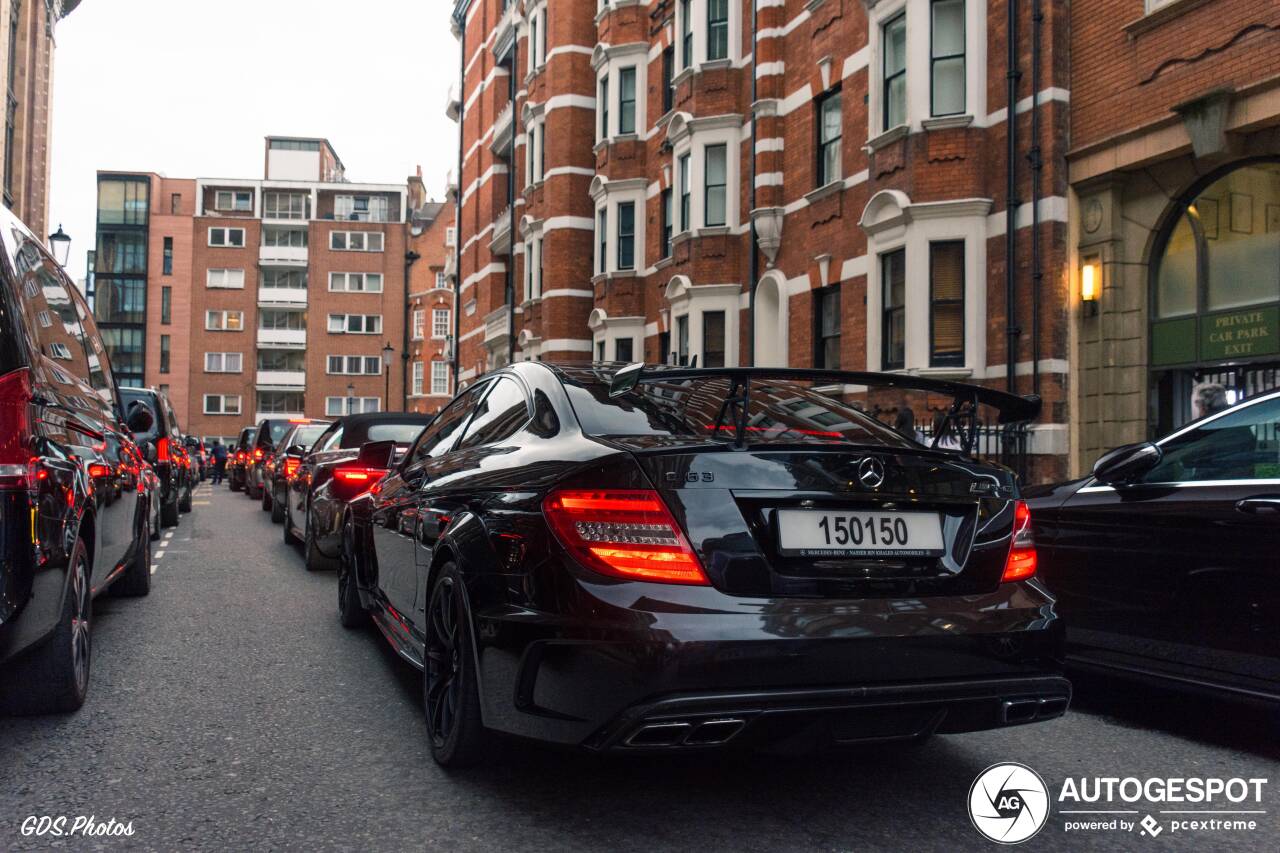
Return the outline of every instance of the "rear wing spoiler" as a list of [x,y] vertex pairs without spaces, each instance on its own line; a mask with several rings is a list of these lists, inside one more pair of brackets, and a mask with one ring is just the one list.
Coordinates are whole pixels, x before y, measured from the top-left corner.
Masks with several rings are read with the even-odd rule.
[[737,444],[742,445],[751,381],[781,380],[802,381],[818,384],[849,385],[927,392],[950,397],[952,402],[943,430],[932,438],[934,447],[948,433],[955,430],[967,454],[976,442],[978,406],[984,405],[996,409],[1001,425],[1035,420],[1041,409],[1041,398],[1036,395],[1017,395],[972,384],[894,373],[839,371],[798,368],[718,368],[648,367],[640,362],[616,370],[610,381],[610,397],[616,397],[633,390],[639,385],[693,379],[728,378],[731,383],[731,390],[721,410],[718,423],[723,420],[731,406],[739,403],[736,420]]

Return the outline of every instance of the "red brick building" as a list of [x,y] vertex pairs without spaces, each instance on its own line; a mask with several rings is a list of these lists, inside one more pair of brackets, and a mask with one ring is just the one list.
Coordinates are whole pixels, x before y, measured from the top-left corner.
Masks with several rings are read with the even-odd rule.
[[1069,165],[1071,249],[1072,468],[1082,472],[1107,448],[1165,434],[1191,418],[1191,390],[1197,382],[1223,383],[1231,400],[1280,386],[1280,5],[1272,0],[1075,0],[1070,4],[1071,100]]
[[[346,178],[344,166],[326,139],[272,136],[266,138],[262,179],[205,178],[177,180],[150,174],[98,173],[98,240],[94,263],[94,307],[121,384],[155,386],[168,393],[186,431],[198,436],[234,438],[243,426],[269,416],[326,416],[400,408],[406,404],[406,374],[413,370],[407,323],[411,221],[428,207],[418,178],[404,185],[355,183]],[[417,191],[418,207],[410,208],[410,189]]]
[[[1037,479],[1064,475],[1067,456],[1066,122],[1068,117],[1067,10],[1056,2],[1007,5],[999,0],[563,0],[457,0],[453,21],[462,45],[461,81],[448,112],[461,123],[458,242],[460,381],[513,359],[692,361],[702,365],[760,364],[899,371],[974,381],[1042,395],[1047,404],[1029,439]],[[867,400],[890,420],[893,401]]]
[[409,362],[405,409],[425,413],[437,413],[453,397],[452,346],[455,303],[453,285],[455,238],[454,215],[455,203],[427,200],[420,171],[410,182],[409,254],[406,258],[409,269],[405,359]]

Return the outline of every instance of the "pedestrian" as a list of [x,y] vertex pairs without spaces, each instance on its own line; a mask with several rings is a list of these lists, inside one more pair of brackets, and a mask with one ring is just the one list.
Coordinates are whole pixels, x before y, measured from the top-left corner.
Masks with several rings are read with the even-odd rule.
[[227,449],[218,439],[214,439],[212,449],[212,453],[214,461],[214,467],[212,479],[212,484],[216,485],[221,484],[224,478],[227,459]]
[[914,412],[910,407],[904,406],[898,410],[895,419],[895,430],[904,436],[918,443],[924,444],[924,436],[922,432],[916,428]]
[[938,441],[938,437],[948,425],[949,420],[946,412],[939,411],[935,414],[932,424],[932,434],[936,448],[946,450],[962,450],[962,445],[954,429],[950,430]]
[[1192,419],[1196,420],[1227,409],[1230,404],[1226,390],[1220,383],[1204,383],[1194,387],[1192,394]]

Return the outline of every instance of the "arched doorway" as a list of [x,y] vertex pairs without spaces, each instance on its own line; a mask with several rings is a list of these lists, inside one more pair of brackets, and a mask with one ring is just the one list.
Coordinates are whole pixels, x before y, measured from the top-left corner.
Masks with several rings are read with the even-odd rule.
[[1165,434],[1191,419],[1191,393],[1197,382],[1222,383],[1232,401],[1280,386],[1280,157],[1239,162],[1207,176],[1171,206],[1154,244],[1150,272],[1150,308],[1151,424],[1154,434]]

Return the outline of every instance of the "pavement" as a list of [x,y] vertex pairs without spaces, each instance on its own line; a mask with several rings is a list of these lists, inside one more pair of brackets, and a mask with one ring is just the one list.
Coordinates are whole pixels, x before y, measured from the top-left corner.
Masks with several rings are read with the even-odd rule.
[[[63,717],[0,719],[0,850],[42,849],[255,850],[723,850],[991,850],[996,846],[978,834],[966,810],[970,787],[985,767],[1010,760],[1034,768],[1055,795],[1068,776],[1268,778],[1255,830],[1141,833],[1141,829],[1066,832],[1059,805],[1026,849],[1273,849],[1280,825],[1280,721],[1271,714],[1108,682],[1081,681],[1076,708],[1061,720],[991,732],[941,737],[916,746],[884,745],[796,758],[761,755],[605,759],[512,743],[496,765],[446,775],[428,758],[418,673],[394,656],[375,632],[343,630],[336,617],[336,582],[332,573],[311,574],[255,501],[205,483],[197,491],[194,510],[156,546],[152,593],[144,599],[99,598],[95,603],[93,671],[89,699],[82,711]],[[131,824],[130,837],[54,837],[22,833],[28,818],[42,816]],[[1132,821],[1162,807],[1118,804]]]

